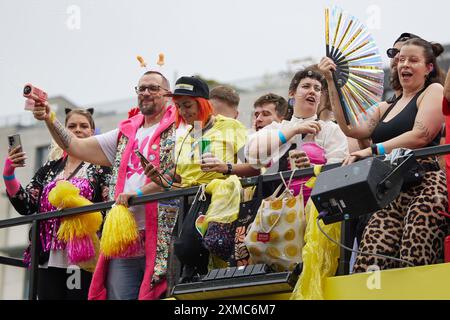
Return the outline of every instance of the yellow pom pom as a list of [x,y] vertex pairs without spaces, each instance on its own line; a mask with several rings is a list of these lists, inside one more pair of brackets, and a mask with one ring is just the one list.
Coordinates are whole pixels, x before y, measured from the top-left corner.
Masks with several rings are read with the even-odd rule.
[[79,195],[79,189],[69,182],[70,181],[62,180],[57,182],[55,187],[51,190],[48,196],[49,202],[54,206],[58,208],[67,208],[66,202],[68,199]]
[[140,66],[144,68],[148,66],[147,65],[145,61],[142,56],[139,56],[138,54],[137,59],[140,63]]
[[[100,211],[84,214],[62,218],[61,226],[58,231],[58,239],[65,241],[69,241],[75,237],[83,237],[94,233],[98,231],[101,225],[103,217]],[[84,206],[93,204],[92,202],[79,195],[80,190],[68,181],[62,180],[57,182],[55,187],[50,192],[48,198],[50,203],[57,208],[64,209]]]
[[128,208],[122,205],[116,205],[107,214],[103,228],[100,244],[100,249],[103,255],[107,257],[115,257],[120,256],[126,252],[128,248],[137,242],[139,236],[136,222],[133,215]]

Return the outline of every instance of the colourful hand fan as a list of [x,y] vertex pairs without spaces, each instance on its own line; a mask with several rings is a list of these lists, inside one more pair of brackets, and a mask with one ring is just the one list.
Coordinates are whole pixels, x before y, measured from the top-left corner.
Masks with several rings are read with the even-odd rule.
[[328,7],[325,11],[325,21],[326,55],[336,63],[337,69],[333,76],[340,99],[347,125],[354,125],[358,123],[361,118],[365,118],[371,107],[376,105],[382,100],[384,80],[383,62],[378,49],[371,35],[365,26],[353,16],[350,15],[338,8],[334,7],[331,11]]

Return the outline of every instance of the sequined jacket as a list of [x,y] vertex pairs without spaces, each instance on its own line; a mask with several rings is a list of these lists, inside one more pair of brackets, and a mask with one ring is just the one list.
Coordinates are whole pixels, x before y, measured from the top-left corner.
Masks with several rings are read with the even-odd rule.
[[[38,213],[44,213],[52,209],[57,210],[47,205],[43,205],[42,194],[47,185],[51,184],[64,168],[68,157],[64,157],[60,159],[49,161],[39,169],[25,188],[20,186],[19,191],[13,196],[8,196],[11,203],[18,213],[22,215],[28,215]],[[110,179],[111,168],[90,164],[86,167],[84,179],[87,179],[89,186],[89,199],[93,202],[99,202],[106,201]],[[39,245],[40,249],[39,263],[43,263],[47,261],[51,243],[57,243],[58,241],[52,238],[58,230],[60,223],[60,218],[46,220],[40,223],[40,241]],[[28,248],[24,256],[26,265],[29,263]],[[63,245],[59,244],[58,249],[64,249]]]

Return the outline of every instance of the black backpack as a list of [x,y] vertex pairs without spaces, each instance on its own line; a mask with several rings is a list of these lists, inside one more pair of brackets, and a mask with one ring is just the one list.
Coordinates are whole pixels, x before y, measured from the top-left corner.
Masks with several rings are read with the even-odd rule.
[[199,189],[189,210],[185,216],[182,223],[181,231],[178,237],[174,242],[174,253],[183,266],[183,273],[181,282],[193,281],[192,277],[207,274],[208,270],[209,252],[204,245],[202,237],[195,227],[195,220],[201,215],[207,212],[211,199],[210,195],[204,193],[204,199],[202,199],[202,188]]

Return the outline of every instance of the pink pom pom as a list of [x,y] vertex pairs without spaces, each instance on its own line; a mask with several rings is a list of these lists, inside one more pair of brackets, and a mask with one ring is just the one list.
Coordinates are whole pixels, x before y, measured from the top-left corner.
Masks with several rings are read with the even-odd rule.
[[95,257],[95,250],[93,242],[91,236],[86,236],[82,238],[75,238],[67,243],[67,251],[68,255],[69,263],[76,264],[81,262],[85,262]]

